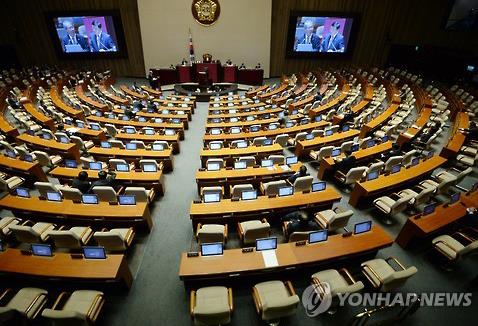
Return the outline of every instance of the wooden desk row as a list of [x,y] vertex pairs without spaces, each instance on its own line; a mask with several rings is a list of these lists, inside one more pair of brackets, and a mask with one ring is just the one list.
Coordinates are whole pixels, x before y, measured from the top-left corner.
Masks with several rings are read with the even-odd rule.
[[268,109],[260,110],[242,111],[234,113],[212,114],[213,111],[209,111],[208,119],[219,118],[223,119],[235,117],[244,117],[253,115],[254,116],[259,116],[268,114],[273,115],[281,113],[283,110],[280,108],[270,108]]
[[239,111],[252,110],[267,105],[266,103],[260,102],[256,102],[245,104],[244,105],[242,101],[239,105],[235,105],[231,106],[230,105],[224,106],[218,106],[210,105],[208,109],[208,113],[209,115],[211,111],[216,111],[214,110],[220,111],[224,111],[235,110]]
[[245,93],[246,97],[251,98],[252,98],[257,95],[258,92],[261,92],[266,90],[271,85],[263,85],[249,90]]
[[322,114],[329,110],[340,103],[346,99],[348,95],[347,93],[350,89],[350,87],[348,84],[344,84],[343,88],[342,89],[341,94],[336,97],[328,102],[319,106],[318,108],[312,109],[309,111],[309,115],[313,118],[317,115]]
[[57,202],[42,200],[37,197],[26,198],[10,195],[8,195],[0,199],[0,207],[11,210],[15,216],[23,217],[36,222],[44,221],[47,219],[61,224],[80,225],[90,225],[94,224],[103,227],[123,227],[140,226],[147,227],[148,231],[153,227],[153,223],[147,203],[139,202],[135,205],[112,205],[107,202],[99,202],[99,204],[93,205],[78,203],[65,199],[61,202]]
[[77,85],[75,88],[76,94],[79,99],[84,103],[98,110],[105,112],[108,110],[108,106],[106,104],[102,103],[99,102],[87,96],[82,85]]
[[77,161],[78,163],[80,160],[80,153],[78,148],[75,143],[62,143],[52,139],[51,140],[47,140],[37,136],[34,136],[24,133],[16,137],[16,142],[20,144],[27,143],[30,147],[39,149],[48,153],[53,154],[59,155],[63,157],[68,157]]
[[55,132],[56,128],[55,123],[53,119],[45,115],[41,112],[33,105],[31,101],[27,101],[27,102],[22,103],[24,108],[31,117],[42,126],[45,126],[53,132]]
[[52,86],[50,90],[50,97],[52,101],[56,108],[57,108],[65,114],[76,119],[84,120],[84,112],[70,106],[63,102],[61,98],[61,94],[56,87],[57,86]]
[[230,249],[224,250],[224,254],[220,256],[198,257],[187,257],[186,253],[182,253],[179,271],[179,278],[185,282],[216,279],[227,280],[231,278],[239,278],[256,275],[266,275],[270,273],[282,272],[292,269],[326,264],[367,255],[374,254],[379,250],[393,245],[393,239],[378,225],[374,225],[369,232],[344,238],[340,235],[331,235],[326,242],[309,245],[297,246],[293,243],[280,243],[275,251],[278,263],[277,267],[266,267],[264,261],[262,252],[243,253],[241,249]]
[[32,181],[49,181],[41,166],[38,162],[29,162],[21,160],[17,158],[11,158],[0,154],[0,170],[11,175],[19,176]]
[[295,149],[295,155],[299,157],[307,156],[311,150],[315,150],[320,148],[324,146],[335,145],[339,145],[343,142],[355,137],[359,136],[359,130],[353,129],[343,132],[337,132],[329,136],[316,137],[316,138],[309,140],[302,140],[297,142]]
[[459,129],[469,129],[470,120],[468,114],[465,112],[460,112],[456,115],[453,128],[451,132],[451,136],[446,146],[442,148],[440,156],[447,158],[452,158],[456,156],[460,150],[464,143],[466,139],[465,135]]
[[130,89],[128,86],[124,85],[120,85],[120,87],[121,91],[135,99],[142,100],[148,99],[147,98],[147,96]]
[[389,119],[391,118],[398,109],[400,104],[396,103],[392,103],[386,110],[366,124],[362,126],[360,133],[360,138],[364,138],[371,132],[378,128]]
[[281,145],[276,143],[268,146],[249,146],[246,148],[223,148],[216,150],[206,149],[202,149],[200,153],[202,167],[205,168],[206,166],[206,161],[211,158],[221,158],[225,160],[228,166],[232,166],[234,159],[243,156],[255,156],[256,160],[270,155],[279,154],[283,154],[283,149]]
[[427,123],[428,123],[431,116],[432,112],[431,108],[423,108],[420,113],[417,119],[413,125],[405,131],[399,134],[397,141],[397,143],[401,146],[413,140],[424,128]]
[[150,87],[145,85],[141,85],[141,88],[145,91],[151,96],[158,97],[162,95],[162,92],[160,90],[154,89]]
[[108,90],[106,86],[104,85],[100,85],[99,88],[100,91],[102,96],[107,98],[110,101],[117,104],[122,105],[127,105],[129,104],[129,100],[127,98],[123,98]]
[[179,139],[179,134],[171,135],[167,135],[155,133],[154,135],[147,135],[139,132],[131,134],[123,132],[119,132],[115,135],[115,139],[128,142],[135,140],[142,141],[148,144],[152,143],[156,141],[165,141],[172,145],[173,154],[177,154],[180,152]]
[[258,119],[250,121],[242,121],[232,122],[210,123],[206,123],[206,127],[205,125],[206,130],[208,130],[214,128],[221,128],[242,127],[247,127],[253,125],[264,125],[279,121],[278,120],[278,118],[271,118],[267,119],[262,119],[260,120]]

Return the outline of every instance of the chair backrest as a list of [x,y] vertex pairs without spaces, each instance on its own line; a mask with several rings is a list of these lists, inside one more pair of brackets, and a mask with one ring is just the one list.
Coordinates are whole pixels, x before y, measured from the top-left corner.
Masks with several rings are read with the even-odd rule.
[[404,166],[408,166],[411,165],[411,162],[414,156],[416,155],[417,151],[415,150],[411,150],[404,154],[403,158],[402,163]]
[[222,199],[223,193],[222,187],[218,186],[214,186],[210,187],[203,187],[201,193],[203,197],[206,194],[219,194],[221,199]]
[[384,277],[383,283],[380,290],[384,292],[403,286],[410,277],[414,275],[417,271],[417,269],[415,266],[411,266],[404,270],[398,271],[396,271],[392,273],[385,278]]
[[457,175],[456,176],[456,184],[457,184],[464,180],[463,179],[473,171],[473,169],[472,167],[468,167],[468,168],[462,171]]
[[308,132],[300,132],[296,134],[295,139],[296,143],[298,141],[305,140],[307,133]]
[[361,179],[364,173],[366,172],[367,168],[368,167],[357,167],[349,170],[346,176],[345,180],[345,184],[348,185],[356,182]]
[[96,186],[92,188],[93,192],[97,195],[99,200],[101,201],[110,202],[117,202],[117,198],[115,190],[110,186]]
[[109,140],[109,142],[111,145],[111,147],[123,149],[125,148],[125,146],[123,142],[118,140]]
[[80,137],[76,136],[71,136],[70,139],[72,141],[82,150],[86,149],[85,148],[84,142],[83,141]]
[[158,168],[159,170],[158,162],[156,160],[150,159],[141,159],[139,162],[140,167],[143,171],[144,169],[144,165],[151,164],[155,164]]
[[246,229],[244,233],[244,237],[243,240],[244,244],[248,244],[255,243],[256,240],[261,238],[265,238],[269,236],[270,234],[270,224],[266,222],[261,222],[263,223],[258,223],[256,227]]
[[10,227],[10,229],[17,240],[18,241],[22,243],[38,243],[42,242],[39,234],[33,230],[33,228],[29,226],[19,225],[14,225]]
[[81,248],[82,244],[81,240],[79,236],[73,232],[69,230],[63,230],[59,231],[51,231],[48,233],[51,238],[54,242],[56,247],[60,248],[79,249]]
[[383,167],[385,164],[382,162],[377,162],[372,164],[367,168],[366,174],[377,171],[381,171]]
[[345,152],[351,149],[354,144],[354,141],[346,141],[341,144],[341,151],[344,152]]
[[64,186],[62,186],[58,188],[62,194],[64,199],[69,200],[81,201],[82,197],[82,194],[80,190],[76,188],[72,188]]
[[280,180],[276,181],[272,181],[264,184],[264,187],[265,195],[278,195],[279,189],[279,188],[284,187],[288,185],[286,181],[284,180]]
[[117,131],[116,127],[112,124],[105,124],[106,130],[109,135],[113,137],[115,137],[117,133]]
[[275,143],[277,143],[281,145],[283,147],[287,146],[288,138],[289,140],[289,135],[287,134],[280,134],[275,137]]
[[148,194],[145,188],[143,187],[127,187],[124,192],[125,195],[134,195],[136,198],[136,202],[148,202]]
[[323,158],[330,157],[334,148],[334,146],[325,146],[321,148],[317,154],[317,160],[321,160]]
[[127,249],[127,246],[124,240],[117,231],[113,229],[113,230],[102,232],[95,232],[93,236],[94,238],[97,242],[99,246],[103,246],[106,250],[111,251],[122,251]]
[[198,232],[198,242],[201,243],[221,242],[224,242],[224,232],[218,232],[215,230],[211,230],[211,232],[206,231],[206,233],[204,229],[200,229],[202,230]]
[[353,210],[348,210],[338,213],[336,213],[329,222],[329,230],[332,231],[342,228],[346,227],[350,219],[353,214]]
[[285,160],[285,156],[283,155],[269,155],[268,158],[270,160],[272,160],[273,164],[284,164]]
[[385,162],[384,171],[388,172],[391,171],[391,170],[394,165],[401,164],[403,160],[403,156],[392,156]]
[[313,179],[313,177],[311,176],[301,176],[303,177],[298,177],[294,182],[294,191],[298,192],[306,190],[310,190],[312,185]]
[[478,241],[476,240],[475,240],[457,252],[462,257],[463,257],[476,253],[478,249]]
[[47,192],[56,192],[58,191],[56,187],[51,183],[47,182],[35,182],[34,184],[35,188],[39,191],[41,196],[43,197],[47,197]]
[[394,215],[405,210],[409,202],[413,197],[414,196],[407,196],[409,195],[402,197],[395,201],[391,208],[390,215]]
[[452,186],[456,185],[457,181],[457,180],[456,176],[450,176],[440,182],[437,188],[437,191],[441,193],[446,193]]
[[246,166],[249,167],[251,167],[255,165],[256,164],[256,160],[254,156],[243,156],[238,158],[238,161],[242,162],[246,162]]
[[259,146],[263,145],[264,141],[268,139],[265,137],[257,137],[253,139],[253,145],[255,146]]
[[40,151],[33,151],[32,154],[34,154],[36,158],[40,165],[45,166],[51,166],[52,164],[51,160],[49,156],[46,152]]
[[231,192],[231,197],[234,198],[240,198],[241,196],[242,191],[253,190],[254,190],[254,188],[252,184],[239,184],[233,186]]

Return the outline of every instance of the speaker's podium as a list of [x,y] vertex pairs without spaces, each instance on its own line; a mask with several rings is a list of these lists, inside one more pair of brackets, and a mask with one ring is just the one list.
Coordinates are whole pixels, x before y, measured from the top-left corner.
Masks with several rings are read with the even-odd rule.
[[209,77],[213,83],[215,83],[219,82],[220,63],[214,62],[216,63],[196,63],[193,68],[193,72],[194,71],[197,78],[198,83],[199,81],[199,72],[203,72],[207,69]]
[[238,68],[236,65],[224,65],[223,68],[223,81],[226,82],[231,83],[235,83],[237,82],[237,78]]
[[181,65],[183,64],[175,66],[177,71],[178,71],[179,82],[182,83],[187,83],[192,81],[192,77],[191,70],[192,70],[190,65]]

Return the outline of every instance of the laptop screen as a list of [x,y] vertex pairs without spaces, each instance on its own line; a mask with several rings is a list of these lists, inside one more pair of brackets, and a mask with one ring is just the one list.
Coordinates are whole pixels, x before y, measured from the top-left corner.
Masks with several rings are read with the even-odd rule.
[[322,230],[309,233],[308,241],[310,245],[311,244],[326,241],[328,238],[328,232],[325,228],[325,230]]
[[295,189],[291,186],[285,186],[287,187],[283,187],[279,188],[278,193],[280,197],[285,196],[289,196],[293,194],[293,189]]
[[155,133],[154,129],[144,129],[144,134],[147,135],[154,135]]
[[374,172],[370,172],[367,176],[367,180],[370,181],[378,178],[379,174],[379,172],[377,171],[372,171]]
[[262,160],[261,162],[261,166],[264,167],[269,167],[273,166],[273,161],[269,159],[265,160]]
[[210,143],[209,146],[210,149],[213,150],[217,150],[221,148],[221,144],[219,143]]
[[152,150],[156,151],[160,151],[164,150],[164,148],[163,144],[153,143],[152,146]]
[[218,163],[208,163],[207,166],[207,170],[210,171],[216,171],[220,170],[220,164]]
[[172,129],[166,129],[165,131],[165,135],[171,135],[169,136],[175,135],[175,131]]
[[89,169],[94,170],[102,170],[102,163],[100,162],[89,162]]
[[76,168],[77,166],[77,162],[74,160],[69,159],[65,159],[65,167],[70,168]]
[[119,195],[118,198],[118,203],[121,205],[134,205],[136,204],[136,200],[135,195]]
[[29,190],[30,189],[19,187],[17,188],[16,189],[16,194],[17,196],[25,198],[29,198],[30,197]]
[[129,172],[129,166],[126,164],[116,164],[116,171],[123,172]]
[[459,193],[455,193],[450,196],[450,204],[452,204],[458,202],[460,199],[460,195],[462,195],[458,192]]
[[435,203],[431,203],[433,204],[429,204],[425,206],[423,211],[423,215],[427,215],[432,214],[435,210]]
[[320,182],[316,182],[312,183],[312,192],[322,191],[326,189],[326,182],[322,182],[324,181]]
[[252,200],[257,199],[257,191],[255,190],[246,190],[241,192],[241,199],[244,200]]
[[256,251],[271,250],[273,250],[277,248],[277,238],[275,237],[270,237],[272,238],[267,238],[257,239],[256,242]]
[[100,246],[86,246],[82,247],[83,254],[85,259],[106,259],[106,255],[105,248]]
[[157,172],[157,165],[155,164],[144,164],[143,167],[143,171],[146,172]]
[[223,244],[219,242],[215,243],[205,243],[201,244],[201,256],[205,256],[222,255],[223,253]]
[[289,156],[291,157],[286,157],[286,165],[290,165],[298,163],[298,158],[295,156]]
[[61,195],[59,192],[47,192],[47,200],[52,201],[60,202],[62,200]]
[[213,129],[212,128],[210,134],[213,135],[219,135],[221,132],[221,130],[216,128]]
[[396,173],[400,171],[401,169],[401,165],[399,164],[392,166],[391,171],[391,173]]
[[101,147],[104,148],[111,148],[111,144],[107,141],[101,141]]
[[210,203],[219,202],[220,200],[220,194],[218,193],[208,193],[203,195],[204,199],[204,203]]
[[333,157],[339,156],[341,153],[341,148],[335,148],[337,149],[333,149],[331,155]]
[[125,145],[127,150],[136,150],[137,148],[137,144],[135,143],[128,143]]
[[240,142],[236,143],[236,147],[239,148],[246,148],[248,146],[247,142],[241,141],[243,142]]
[[98,198],[96,194],[83,194],[82,197],[82,203],[85,204],[98,204]]
[[244,161],[237,161],[235,162],[234,163],[234,169],[246,169],[247,167],[247,163]]
[[325,132],[325,136],[329,136],[333,134],[333,130],[326,130]]
[[359,234],[367,232],[371,230],[372,222],[373,221],[368,221],[364,222],[358,223],[354,225],[354,234]]
[[52,257],[53,256],[52,249],[51,245],[45,244],[32,244],[31,247],[32,254],[35,256],[50,257]]
[[230,133],[233,134],[237,134],[241,132],[241,129],[238,127],[234,127],[230,129]]
[[307,134],[305,138],[307,140],[312,140],[314,137],[314,135],[312,134]]

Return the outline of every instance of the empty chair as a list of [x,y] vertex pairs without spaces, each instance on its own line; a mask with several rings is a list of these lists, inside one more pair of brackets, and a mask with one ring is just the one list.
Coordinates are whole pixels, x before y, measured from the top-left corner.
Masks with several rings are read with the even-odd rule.
[[[136,148],[141,149],[146,149],[146,146],[144,142],[139,140],[133,140],[129,142],[132,144],[136,144]],[[169,147],[167,146],[164,148],[166,149]]]
[[289,137],[289,135],[287,134],[281,134],[276,136],[274,142],[282,146],[282,147],[286,147],[288,143]]
[[353,214],[353,210],[345,210],[340,206],[333,209],[326,210],[315,213],[315,220],[323,229],[327,229],[332,232],[342,228],[346,227],[350,219]]
[[396,164],[401,164],[403,160],[403,156],[392,156],[385,162],[384,171],[386,172],[390,172],[393,166],[398,165]]
[[338,172],[338,180],[344,184],[346,185],[350,185],[355,183],[361,179],[368,168],[363,166],[364,167],[358,167],[350,169],[345,175],[339,171]]
[[47,134],[51,139],[56,140],[56,137],[51,130],[47,129],[41,129],[41,133],[43,134]]
[[89,140],[87,141],[83,141],[80,137],[76,136],[71,136],[70,138],[78,147],[81,151],[86,151],[91,148],[94,147],[94,143],[93,142]]
[[267,140],[267,138],[265,137],[257,137],[253,139],[253,145],[256,146],[262,146],[265,140]]
[[124,165],[128,166],[128,169],[130,169],[130,164],[127,163],[126,160],[122,159],[109,159],[108,163],[109,163],[110,168],[114,170],[117,170],[117,166],[120,165]]
[[25,148],[21,146],[15,146],[15,148],[20,156],[20,157],[24,157],[28,155],[31,155],[33,160],[37,159],[36,158],[36,156],[32,153],[31,153]]
[[133,228],[114,228],[116,229],[98,231],[93,234],[93,236],[98,245],[102,246],[108,251],[123,251],[129,248],[134,238],[135,233]]
[[293,187],[294,185],[294,191],[299,192],[307,190],[310,190],[312,185],[313,179],[313,177],[311,176],[304,176],[302,177],[297,177],[294,182]]
[[352,146],[355,144],[354,141],[345,141],[347,142],[343,142],[340,147],[341,147],[341,152],[344,153],[350,150],[351,150]]
[[[454,180],[455,185],[463,181],[464,178],[471,173],[472,173],[473,169],[472,167],[469,167],[462,171],[461,171],[457,169],[451,169],[446,171],[442,171],[435,175],[436,178],[441,181],[448,179],[448,180],[452,179],[452,181],[455,177],[455,182]],[[459,172],[457,175],[453,174],[448,171],[453,170]]]
[[262,192],[266,195],[278,195],[279,191],[279,187],[280,188],[287,186],[289,184],[284,180],[280,180],[276,181],[273,181],[265,183],[261,183],[261,188]]
[[222,148],[224,147],[223,142],[224,141],[212,141],[210,142],[209,143],[208,148],[213,148],[211,147],[217,146],[218,148]]
[[243,156],[238,158],[237,161],[241,162],[245,162],[247,167],[252,167],[256,164],[256,160],[254,156]]
[[285,160],[285,156],[283,155],[269,155],[268,158],[270,160],[275,164],[281,165],[284,164]]
[[111,145],[111,147],[116,148],[124,149],[125,147],[124,143],[122,141],[116,140],[110,140],[108,141]]
[[150,203],[154,200],[155,194],[154,188],[148,190],[143,187],[126,187],[124,191],[125,196],[126,195],[134,195],[136,199],[136,202],[145,202]]
[[67,200],[71,200],[76,202],[80,202],[82,198],[82,193],[79,189],[66,186],[61,186],[57,188],[62,194],[63,198]]
[[118,131],[114,125],[112,124],[105,124],[106,130],[109,136],[114,137],[115,137],[118,132]]
[[456,261],[461,258],[463,258],[472,254],[476,254],[478,247],[478,240],[468,234],[465,229],[457,232],[452,235],[442,235],[435,238],[432,241],[434,248],[441,254],[449,261]]
[[407,208],[407,205],[413,197],[412,195],[405,195],[405,193],[403,197],[398,196],[397,201],[387,196],[383,196],[374,200],[373,202],[376,208],[377,208],[385,214],[392,216],[401,212]]
[[162,169],[162,162],[158,163],[156,160],[150,159],[141,159],[139,162],[140,167],[143,171],[144,170],[144,166],[147,165],[153,164],[157,166],[157,169],[158,171]]
[[6,191],[10,192],[12,191],[23,184],[25,181],[26,180],[22,178],[17,176],[13,176],[6,179],[0,178],[0,190],[2,191]]
[[307,136],[307,132],[298,132],[292,140],[292,138],[288,139],[289,146],[290,145],[295,145],[298,141],[305,140],[306,136]]
[[334,148],[334,146],[325,146],[321,148],[320,149],[318,152],[314,152],[316,153],[316,160],[321,160],[322,158],[326,158],[331,156]]
[[222,200],[223,194],[223,188],[219,186],[213,186],[211,187],[203,187],[201,190],[201,195],[204,199],[204,195],[207,194],[219,194],[219,195]]
[[398,191],[398,196],[411,198],[409,202],[412,205],[417,208],[421,205],[426,203],[429,202],[435,191],[435,188],[431,187],[417,187],[414,189],[405,189],[399,192]]
[[228,229],[227,225],[215,224],[204,224],[198,223],[196,230],[196,238],[199,243],[210,243],[217,242],[226,243],[228,234]]
[[381,162],[378,162],[371,164],[368,168],[366,172],[366,176],[367,175],[373,172],[381,172],[385,164],[385,163]]
[[206,166],[208,166],[210,164],[218,164],[220,169],[224,168],[224,161],[223,159],[211,158],[206,161]]
[[[288,239],[288,242],[296,242],[306,240],[309,238],[309,234],[314,231],[296,231],[291,234],[284,234],[286,239]],[[286,230],[285,228],[284,230]]]
[[[11,322],[13,326],[15,317],[20,316],[25,320],[31,321],[37,317],[47,303],[48,299],[47,297],[48,293],[47,291],[39,288],[21,288],[8,302],[5,306],[0,307],[0,322],[3,323]],[[0,296],[2,299],[7,297],[13,289],[6,289]]]
[[457,180],[456,176],[451,175],[441,180],[436,180],[438,181],[428,179],[421,182],[420,185],[421,186],[425,188],[432,188],[436,189],[436,192],[441,193],[447,193],[450,188],[455,185]]
[[269,237],[271,230],[270,225],[265,218],[261,220],[257,220],[245,221],[238,224],[238,233],[241,240],[244,245],[254,244],[257,239]]
[[457,161],[468,166],[474,166],[475,164],[476,158],[474,155],[473,157],[461,154],[458,154],[456,158]]
[[230,323],[233,309],[232,289],[220,286],[210,286],[201,288],[196,291],[191,291],[190,302],[190,313],[195,325],[222,325]]
[[33,151],[32,154],[34,154],[40,165],[51,168],[61,163],[62,161],[62,157],[58,155],[54,155],[50,156],[50,155],[43,151]]
[[92,191],[98,196],[98,200],[107,202],[116,203],[117,201],[117,194],[112,186],[96,186],[92,188]]
[[59,248],[80,249],[82,246],[87,244],[91,238],[93,234],[93,230],[89,227],[73,227],[68,230],[59,230],[49,231],[48,234],[53,241],[56,247]]
[[155,134],[156,132],[154,128],[150,127],[143,127],[142,129],[141,127],[141,132],[144,134]]
[[9,150],[13,152],[17,155],[18,155],[18,153],[16,149],[10,144],[7,142],[3,140],[0,140],[0,144],[5,150]]
[[46,182],[35,182],[34,184],[35,188],[39,191],[40,195],[41,196],[45,198],[47,197],[47,192],[56,192],[60,191],[57,189],[61,186],[59,185],[53,185],[52,183]]
[[299,303],[299,299],[292,285],[289,281],[284,282],[280,281],[268,281],[256,284],[253,288],[253,298],[257,313],[260,315],[263,320],[269,323],[277,323],[279,319],[288,316],[295,314]]
[[[68,297],[68,293],[62,292],[51,309],[47,309],[43,310],[42,315],[44,318],[52,320],[63,325],[76,325],[81,322],[91,325],[95,323],[101,311],[105,301],[103,292],[88,290],[76,290]],[[64,305],[60,307],[60,303],[64,302]],[[67,296],[68,298],[65,302],[64,300]]]
[[[49,239],[49,231],[54,230],[54,225],[50,223],[39,222],[34,224],[30,221],[26,221],[20,225],[13,225],[9,227],[12,233],[19,242],[26,243],[39,243],[44,242]],[[28,224],[32,224],[32,226],[28,226]]]
[[254,188],[252,184],[239,184],[231,187],[231,198],[240,198],[243,191],[254,190]]
[[411,150],[409,151],[403,155],[402,165],[406,167],[410,166],[413,159],[416,155],[417,151],[415,150]]
[[0,219],[0,238],[2,238],[9,235],[11,232],[10,228],[11,226],[19,224],[20,222],[21,221],[16,218],[7,216]]
[[[405,284],[407,280],[417,272],[417,268],[413,266],[406,268],[396,259],[392,257],[385,259],[380,259],[380,258],[367,261],[361,264],[362,272],[370,282],[375,289],[385,292],[399,287]],[[391,260],[398,266],[399,270],[395,270],[390,263]]]

